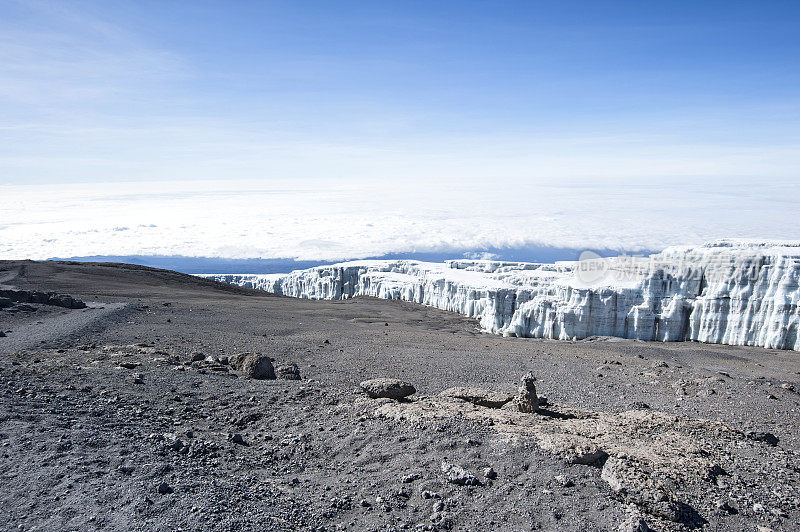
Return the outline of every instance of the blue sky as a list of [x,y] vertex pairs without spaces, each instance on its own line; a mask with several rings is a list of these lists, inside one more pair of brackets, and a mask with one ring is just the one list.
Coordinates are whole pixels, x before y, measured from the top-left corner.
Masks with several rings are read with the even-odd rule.
[[[800,3],[791,2],[63,2],[8,2],[0,3],[0,169],[4,182],[57,182],[82,180],[310,177],[393,177],[434,166],[439,175],[497,178],[510,171],[514,178],[547,178],[548,172],[579,178],[659,175],[658,169],[642,167],[648,161],[672,160],[662,175],[700,176],[755,172],[793,178],[800,130]],[[742,159],[737,173],[708,159],[729,154]]]
[[[770,225],[775,209],[797,210],[800,158],[800,2],[569,2],[174,2],[64,2],[0,1],[0,187],[94,183],[101,189],[119,183],[183,182],[188,192],[199,179],[216,183],[218,191],[237,186],[299,186],[309,183],[407,183],[424,196],[428,183],[459,183],[537,194],[537,186],[564,186],[562,194],[579,194],[592,184],[612,217],[627,207],[626,198],[637,198],[632,210],[644,216],[657,207],[661,188],[687,191],[674,201],[695,201],[687,194],[719,194],[731,183],[739,191],[766,181],[776,188],[750,191],[768,197],[751,216],[751,231],[737,220],[704,231],[707,219],[730,216],[731,207],[746,209],[745,197],[715,196],[702,215],[683,214],[667,232],[666,244],[682,233],[695,239],[738,236],[762,231],[766,237],[797,238],[793,228]],[[557,234],[528,232],[513,239],[557,244]],[[620,236],[620,242],[650,247],[661,240]],[[473,204],[450,205],[452,216],[475,209]],[[8,213],[14,225],[27,222],[21,210]],[[629,192],[650,186],[650,197]],[[556,212],[569,214],[569,202],[563,202]]]

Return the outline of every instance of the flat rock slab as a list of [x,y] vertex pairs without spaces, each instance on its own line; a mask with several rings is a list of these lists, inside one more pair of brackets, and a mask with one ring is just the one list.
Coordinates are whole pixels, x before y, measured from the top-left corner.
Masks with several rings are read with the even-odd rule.
[[594,412],[565,407],[542,414],[523,413],[513,409],[489,409],[441,395],[421,398],[413,403],[386,402],[376,409],[376,416],[416,423],[424,420],[445,419],[472,419],[493,427],[501,441],[530,440],[541,449],[564,457],[571,464],[589,465],[603,468],[601,477],[620,498],[663,523],[683,523],[693,527],[702,521],[695,509],[683,502],[671,486],[684,484],[705,485],[717,475],[727,475],[721,465],[735,452],[770,454],[771,447],[747,438],[743,432],[718,422],[689,418],[664,412],[635,410],[617,413]]
[[386,398],[398,400],[406,397],[415,393],[416,389],[413,385],[407,382],[392,378],[378,378],[361,382],[360,387],[372,398]]
[[485,390],[480,388],[464,387],[454,387],[447,389],[440,393],[441,396],[459,399],[473,404],[479,406],[490,408],[500,408],[513,399],[513,395],[501,392],[494,392]]

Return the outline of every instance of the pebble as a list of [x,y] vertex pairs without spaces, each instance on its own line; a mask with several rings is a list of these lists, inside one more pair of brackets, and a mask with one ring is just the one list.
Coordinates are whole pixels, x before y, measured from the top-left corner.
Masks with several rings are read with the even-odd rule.
[[570,479],[564,475],[556,475],[554,478],[558,484],[565,488],[572,487],[574,486],[574,482]]
[[404,483],[410,483],[420,479],[422,477],[421,475],[417,473],[412,473],[414,474],[408,474],[401,477],[401,482]]
[[716,503],[717,510],[723,513],[730,514],[735,514],[739,511],[726,500],[721,500]]
[[642,518],[637,516],[632,516],[622,523],[619,528],[619,532],[648,532],[651,530],[648,525],[646,521]]
[[549,405],[549,401],[547,397],[539,396],[538,398],[538,402],[539,406],[543,407]]

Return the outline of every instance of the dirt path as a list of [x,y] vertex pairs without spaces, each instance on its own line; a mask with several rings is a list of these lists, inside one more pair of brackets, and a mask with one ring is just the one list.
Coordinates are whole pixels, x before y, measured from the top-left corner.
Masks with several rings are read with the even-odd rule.
[[32,312],[22,312],[10,317],[7,312],[0,314],[0,328],[7,336],[0,338],[0,354],[8,354],[20,351],[55,345],[70,345],[71,339],[82,337],[83,331],[96,327],[103,327],[104,322],[113,321],[112,317],[127,308],[128,303],[92,303],[85,309],[77,309],[71,310],[43,305],[30,305],[37,309]]

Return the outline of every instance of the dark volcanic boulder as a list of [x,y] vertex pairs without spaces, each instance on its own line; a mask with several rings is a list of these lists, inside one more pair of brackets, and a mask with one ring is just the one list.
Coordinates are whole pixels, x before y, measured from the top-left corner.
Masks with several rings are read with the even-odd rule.
[[269,356],[257,354],[249,354],[243,359],[241,366],[241,370],[243,374],[250,378],[257,379],[269,379],[271,380],[276,378],[275,371]]
[[8,308],[14,305],[13,301],[10,298],[4,297],[0,297],[0,309],[4,308]]
[[58,306],[70,309],[81,309],[86,308],[87,305],[82,301],[74,298],[72,296],[60,294],[52,294],[49,298],[47,304]]
[[415,387],[409,383],[393,378],[377,378],[361,382],[360,387],[372,398],[388,398],[398,400],[406,397],[416,392]]
[[51,305],[72,309],[83,309],[87,306],[84,302],[67,295],[36,291],[20,290],[0,290],[0,298],[6,298],[14,302],[23,303],[31,303]]
[[28,302],[32,303],[41,304],[48,304],[48,303],[56,305],[54,303],[50,303],[51,298],[50,294],[44,293],[45,292],[31,291],[28,297]]

